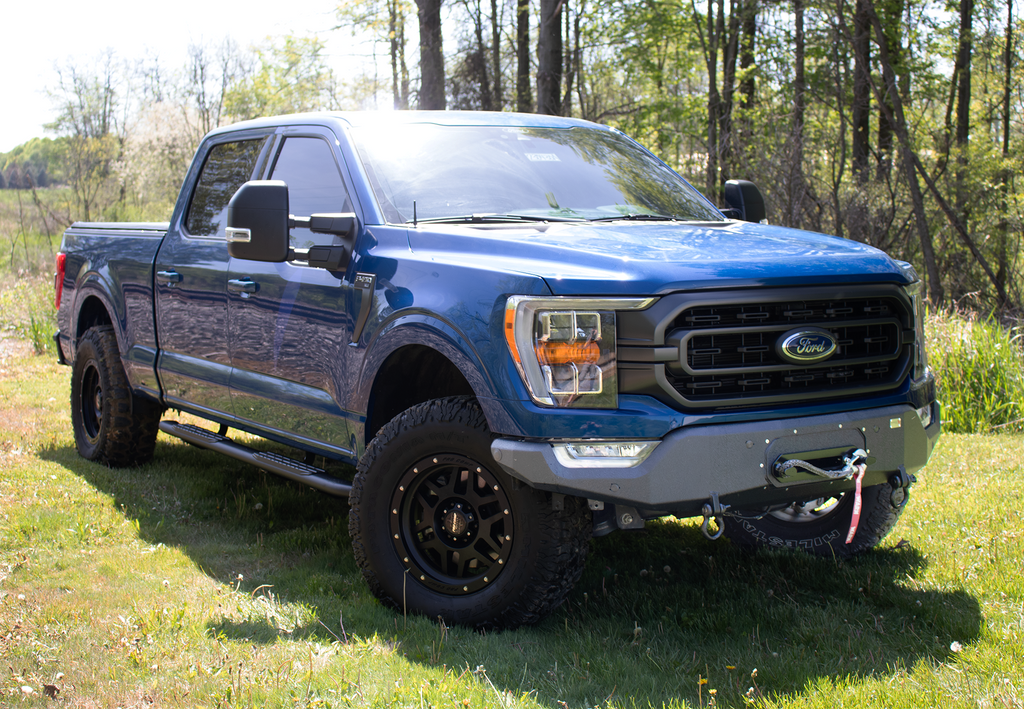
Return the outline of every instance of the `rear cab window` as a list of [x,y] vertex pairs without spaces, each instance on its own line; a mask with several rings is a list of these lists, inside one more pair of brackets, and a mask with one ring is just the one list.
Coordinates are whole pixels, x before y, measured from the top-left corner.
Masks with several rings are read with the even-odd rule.
[[212,147],[206,158],[191,199],[184,228],[190,236],[223,239],[225,235],[228,202],[238,189],[253,177],[259,158],[270,136],[264,136],[259,138],[220,143]]

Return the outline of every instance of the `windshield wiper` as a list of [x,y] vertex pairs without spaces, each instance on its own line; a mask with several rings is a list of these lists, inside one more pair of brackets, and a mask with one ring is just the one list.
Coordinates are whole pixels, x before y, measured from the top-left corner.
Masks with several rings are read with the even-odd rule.
[[594,222],[603,221],[617,221],[621,220],[632,221],[678,221],[679,217],[656,214],[630,213],[611,216],[593,218],[589,220]]
[[[584,219],[575,217],[527,215],[491,213],[425,218],[418,219],[416,223],[506,223],[529,222],[551,222],[584,221]],[[408,220],[405,224],[412,224],[413,220]]]

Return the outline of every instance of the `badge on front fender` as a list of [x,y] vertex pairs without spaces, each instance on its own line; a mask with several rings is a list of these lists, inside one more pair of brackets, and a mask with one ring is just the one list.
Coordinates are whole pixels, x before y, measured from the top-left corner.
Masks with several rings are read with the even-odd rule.
[[780,358],[789,363],[805,365],[824,361],[833,355],[837,349],[837,340],[831,332],[822,328],[807,327],[794,329],[783,334],[776,342],[776,351]]

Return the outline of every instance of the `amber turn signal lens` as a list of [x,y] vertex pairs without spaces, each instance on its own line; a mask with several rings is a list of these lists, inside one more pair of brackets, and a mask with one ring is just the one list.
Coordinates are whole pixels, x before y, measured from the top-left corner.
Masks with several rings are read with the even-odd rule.
[[521,361],[517,343],[515,337],[515,327],[516,309],[514,304],[510,300],[510,304],[506,307],[504,319],[504,329],[506,341],[513,359],[517,365],[521,365]]
[[569,364],[596,364],[600,358],[600,346],[595,342],[576,342],[572,343],[547,341],[549,342],[538,342],[535,347],[538,360],[541,364],[549,366]]

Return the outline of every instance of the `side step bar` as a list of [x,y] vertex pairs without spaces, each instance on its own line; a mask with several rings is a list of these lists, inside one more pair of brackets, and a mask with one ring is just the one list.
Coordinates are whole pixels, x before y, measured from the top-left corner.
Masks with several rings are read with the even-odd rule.
[[159,422],[159,430],[198,447],[209,449],[247,463],[334,496],[347,497],[351,491],[351,485],[328,474],[324,470],[273,452],[258,451],[235,442],[223,435],[192,425],[169,420]]

